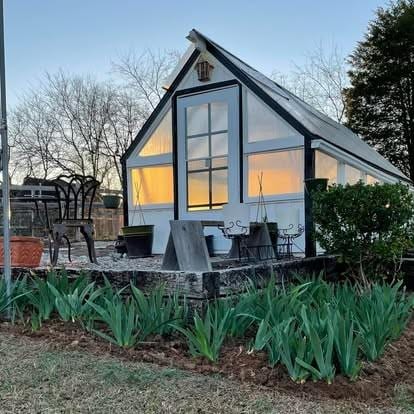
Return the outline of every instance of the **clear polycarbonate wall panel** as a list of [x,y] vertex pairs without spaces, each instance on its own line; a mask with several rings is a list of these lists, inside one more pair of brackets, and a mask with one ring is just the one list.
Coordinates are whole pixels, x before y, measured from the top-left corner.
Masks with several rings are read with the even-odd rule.
[[248,197],[259,197],[260,185],[260,177],[262,177],[262,190],[264,196],[268,196],[303,192],[303,176],[304,168],[303,149],[294,150],[271,152],[252,154],[247,157],[248,161]]
[[137,168],[133,168],[131,172],[132,177],[132,201],[133,205],[137,205],[139,200],[141,205],[164,204],[168,204],[173,203],[173,170],[172,165],[164,165],[160,166],[154,166]]
[[356,184],[360,179],[361,181],[361,171],[347,164],[346,163],[344,168],[345,178],[345,184]]
[[148,140],[139,153],[139,156],[145,157],[150,156],[154,156],[171,153],[172,151],[172,129],[171,114],[171,110],[169,110],[164,117],[158,126],[149,138]]
[[377,178],[371,175],[367,174],[366,179],[366,183],[371,185],[374,184],[382,182]]
[[251,92],[247,92],[247,128],[248,142],[253,142],[285,138],[298,135],[298,133],[280,117],[257,98]]
[[317,150],[315,153],[315,174],[316,178],[328,178],[330,184],[334,184],[338,182],[338,161],[334,158],[330,156],[323,152]]

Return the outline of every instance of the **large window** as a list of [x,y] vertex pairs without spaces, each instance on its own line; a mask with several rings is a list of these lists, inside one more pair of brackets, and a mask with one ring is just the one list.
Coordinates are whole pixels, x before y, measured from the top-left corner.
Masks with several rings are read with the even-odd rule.
[[338,182],[338,161],[334,158],[320,151],[316,150],[315,153],[315,174],[316,178],[328,178],[329,184],[333,184]]
[[186,155],[187,177],[187,206],[189,211],[214,209],[219,208],[228,201],[228,107],[227,102],[213,102],[205,104],[186,107]]
[[144,157],[161,155],[162,154],[167,154],[172,152],[172,129],[171,110],[169,110],[163,118],[160,123],[152,134],[147,141],[139,153],[139,156]]
[[273,152],[257,153],[247,156],[248,178],[248,197],[259,197],[260,189],[260,184],[262,187],[263,196],[297,193],[303,192],[303,172],[304,168],[303,149],[297,149]]
[[281,138],[288,138],[299,134],[278,115],[266,106],[257,98],[249,90],[247,93],[247,128],[248,142],[253,142],[278,139]]
[[168,204],[173,203],[173,170],[171,165],[163,165],[159,166],[150,166],[131,169],[132,187],[132,203],[134,206],[138,204],[138,201],[141,205],[164,204]]

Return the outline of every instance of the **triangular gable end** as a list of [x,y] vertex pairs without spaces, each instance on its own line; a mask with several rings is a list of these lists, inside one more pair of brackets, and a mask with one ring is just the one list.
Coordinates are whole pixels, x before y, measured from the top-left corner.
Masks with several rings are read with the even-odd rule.
[[138,153],[138,157],[144,157],[161,155],[168,154],[172,153],[172,135],[171,126],[172,122],[171,115],[171,109],[169,109],[158,124],[153,132],[149,136]]
[[253,142],[277,139],[282,138],[298,137],[298,132],[279,116],[276,112],[271,109],[257,97],[254,93],[247,89],[246,97],[247,115],[247,138],[248,142]]

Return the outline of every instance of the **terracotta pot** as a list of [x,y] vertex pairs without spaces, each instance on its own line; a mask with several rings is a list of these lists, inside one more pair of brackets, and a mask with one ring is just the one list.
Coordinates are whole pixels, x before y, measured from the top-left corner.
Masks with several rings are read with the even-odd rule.
[[[11,261],[13,267],[20,267],[31,268],[39,266],[43,250],[43,243],[41,239],[35,237],[17,236],[12,236],[11,239]],[[0,266],[3,266],[4,257],[3,242],[3,238],[0,238]]]

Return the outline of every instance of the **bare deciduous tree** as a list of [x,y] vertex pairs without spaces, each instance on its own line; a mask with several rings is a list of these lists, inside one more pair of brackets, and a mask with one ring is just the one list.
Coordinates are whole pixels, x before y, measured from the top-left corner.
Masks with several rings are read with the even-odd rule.
[[49,178],[63,172],[89,174],[104,182],[106,186],[116,188],[121,184],[122,178],[120,158],[129,146],[137,132],[162,97],[162,87],[164,80],[178,60],[178,52],[154,53],[148,51],[138,57],[132,54],[124,58],[117,64],[113,64],[115,71],[123,81],[116,83],[110,81],[100,82],[91,77],[71,76],[61,71],[56,74],[47,74],[39,87],[26,94],[12,111],[10,119],[10,133],[13,144],[13,164],[20,173],[20,179],[27,175],[43,178]]
[[119,62],[113,64],[113,70],[122,77],[126,84],[125,85],[134,96],[142,110],[146,111],[147,117],[158,103],[164,93],[162,87],[164,82],[176,65],[180,57],[180,52],[174,51],[154,52],[150,50],[146,50],[143,54],[139,55],[131,53],[121,58]]
[[292,73],[285,75],[275,71],[271,74],[271,78],[306,102],[333,119],[339,122],[345,122],[345,100],[342,92],[349,82],[347,72],[346,58],[342,53],[337,46],[333,44],[329,49],[325,49],[321,43],[317,49],[307,55],[304,65],[295,64]]

